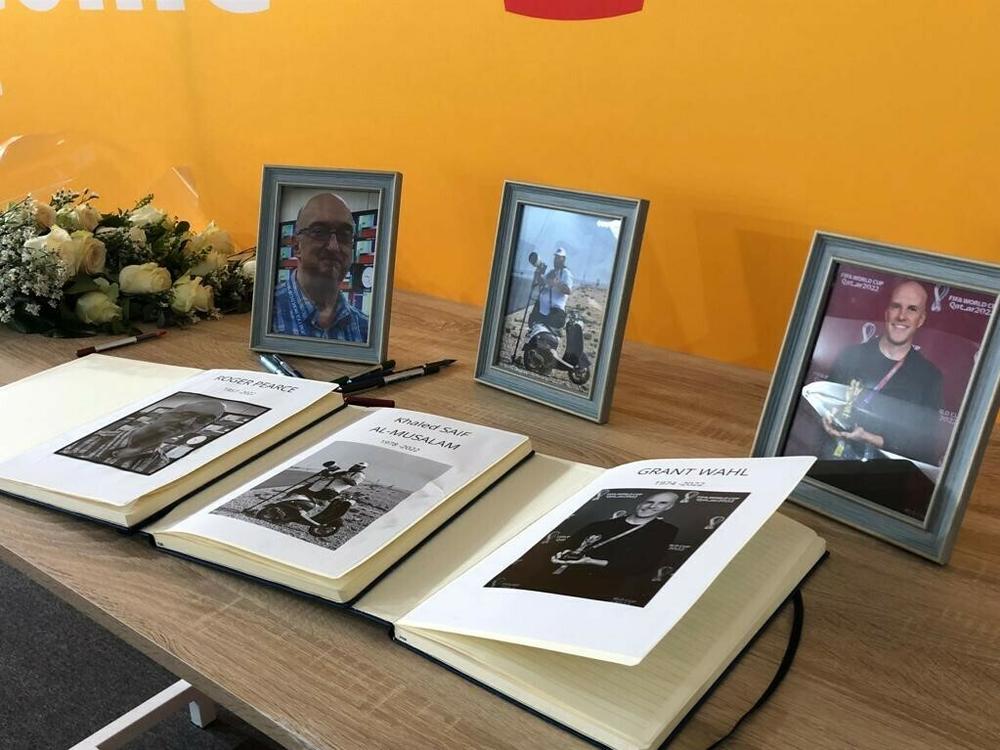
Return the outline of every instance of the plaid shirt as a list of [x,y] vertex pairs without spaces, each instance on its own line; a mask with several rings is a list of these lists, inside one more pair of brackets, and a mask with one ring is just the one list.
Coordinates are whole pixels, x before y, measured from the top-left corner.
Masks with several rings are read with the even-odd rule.
[[369,317],[349,303],[344,293],[340,292],[335,318],[328,328],[319,327],[315,321],[317,308],[304,294],[297,281],[297,272],[293,271],[286,282],[280,284],[275,288],[272,321],[272,333],[319,338],[361,343],[368,343]]

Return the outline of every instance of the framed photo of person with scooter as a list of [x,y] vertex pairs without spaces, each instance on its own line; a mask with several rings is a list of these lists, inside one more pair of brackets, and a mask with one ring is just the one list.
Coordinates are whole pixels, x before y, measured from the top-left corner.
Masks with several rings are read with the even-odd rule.
[[476,380],[603,424],[607,421],[636,265],[648,207],[647,200],[600,195],[507,181],[504,185],[496,243],[477,361]]

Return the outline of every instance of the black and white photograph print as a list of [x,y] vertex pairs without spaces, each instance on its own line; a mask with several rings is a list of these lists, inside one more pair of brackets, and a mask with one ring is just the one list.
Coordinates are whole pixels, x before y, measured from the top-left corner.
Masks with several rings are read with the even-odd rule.
[[215,509],[212,513],[246,521],[334,551],[451,467],[446,464],[368,444],[337,440]]
[[744,492],[717,492],[697,490],[639,488],[602,490],[540,540],[520,558],[485,585],[489,587],[527,590],[644,607],[710,535],[716,531],[749,494]]
[[55,454],[112,467],[137,474],[151,475],[265,413],[269,408],[243,402],[187,392],[178,392],[112,423],[58,450]]
[[508,284],[505,317],[496,366],[556,387],[589,396],[592,386],[591,373],[597,358],[622,221],[592,215],[537,206],[525,206],[522,210],[512,269]]

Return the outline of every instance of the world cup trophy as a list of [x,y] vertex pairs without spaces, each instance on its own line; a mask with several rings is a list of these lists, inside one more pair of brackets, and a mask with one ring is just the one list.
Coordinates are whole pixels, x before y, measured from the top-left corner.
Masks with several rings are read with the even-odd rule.
[[[846,390],[844,404],[830,412],[830,420],[834,427],[839,431],[848,433],[854,430],[856,425],[853,415],[854,405],[864,388],[860,380],[852,379]],[[848,446],[848,442],[843,438],[838,438],[837,444],[833,452],[834,458],[842,458]]]
[[[577,548],[570,550],[564,550],[556,555],[554,559],[569,561],[577,561],[583,558],[588,550],[602,540],[602,536],[598,534],[593,534],[587,536]],[[553,573],[553,575],[560,575],[570,566],[566,564],[562,564]]]

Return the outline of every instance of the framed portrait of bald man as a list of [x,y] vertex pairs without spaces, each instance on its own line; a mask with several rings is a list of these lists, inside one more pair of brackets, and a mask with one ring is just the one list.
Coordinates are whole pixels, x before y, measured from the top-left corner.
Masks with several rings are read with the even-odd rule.
[[750,494],[746,492],[720,492],[661,487],[603,489],[539,540],[524,554],[487,583],[486,587],[537,591],[644,608],[673,575],[738,507]]
[[607,421],[633,280],[649,202],[641,199],[608,196],[507,181],[504,185],[493,263],[477,361],[476,378],[481,382],[601,423]]
[[254,290],[251,349],[365,363],[383,361],[387,350],[396,234],[401,186],[400,173],[265,166],[263,174],[256,277]]
[[791,499],[940,563],[947,563],[996,414],[1000,353],[996,330],[997,300],[1000,295],[1000,266],[824,233],[816,233],[755,441],[753,456],[815,455],[818,459]]

